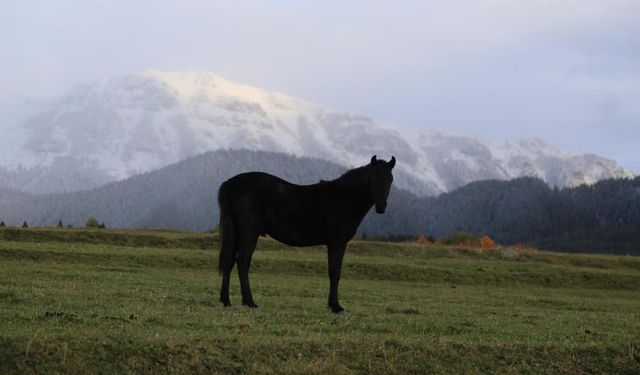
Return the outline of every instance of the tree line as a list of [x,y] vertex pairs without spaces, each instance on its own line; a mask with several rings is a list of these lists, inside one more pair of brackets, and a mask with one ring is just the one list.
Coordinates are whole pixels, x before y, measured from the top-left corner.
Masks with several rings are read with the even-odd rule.
[[[380,216],[370,211],[359,229],[359,233],[381,237],[414,237],[421,234],[436,238],[448,237],[458,232],[467,232],[479,236],[487,235],[502,244],[522,243],[551,250],[640,254],[640,178],[604,180],[593,185],[559,189],[550,187],[539,178],[526,177],[508,181],[478,181],[435,197],[419,197],[402,189],[392,188],[386,214]],[[0,219],[8,225],[18,225],[26,221],[32,226],[53,226],[59,221],[75,226],[85,225],[87,218],[97,217],[108,227],[137,228],[167,228],[202,232],[214,228],[218,223],[217,190],[222,182],[238,173],[258,170],[274,174],[295,183],[308,184],[336,178],[345,171],[344,167],[320,159],[302,158],[272,152],[219,150],[194,157],[167,167],[88,191],[59,194],[35,195],[0,188]]]

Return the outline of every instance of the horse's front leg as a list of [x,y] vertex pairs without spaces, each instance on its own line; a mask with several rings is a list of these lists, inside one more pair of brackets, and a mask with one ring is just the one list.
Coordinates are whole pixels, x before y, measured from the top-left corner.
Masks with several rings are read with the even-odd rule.
[[342,263],[346,247],[346,242],[341,242],[328,245],[328,273],[330,281],[330,287],[329,292],[328,305],[331,309],[333,313],[339,313],[345,310],[340,305],[338,299],[338,288],[341,272]]

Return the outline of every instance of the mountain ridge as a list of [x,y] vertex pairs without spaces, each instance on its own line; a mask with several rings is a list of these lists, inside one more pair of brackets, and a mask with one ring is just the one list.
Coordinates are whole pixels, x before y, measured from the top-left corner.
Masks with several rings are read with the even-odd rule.
[[39,112],[24,123],[22,128],[30,134],[14,161],[0,169],[0,178],[7,187],[37,193],[84,190],[162,167],[208,151],[222,149],[245,149],[269,151],[324,159],[348,167],[353,167],[375,154],[384,157],[395,156],[399,161],[396,180],[399,186],[421,196],[437,195],[476,180],[489,179],[508,179],[524,176],[538,176],[551,185],[570,186],[593,183],[601,179],[634,176],[613,161],[593,155],[581,155],[562,150],[537,139],[505,142],[484,141],[446,131],[410,129],[379,124],[364,115],[352,112],[341,113],[308,101],[229,81],[210,72],[164,72],[150,69],[138,74],[109,78],[76,87],[47,110]]

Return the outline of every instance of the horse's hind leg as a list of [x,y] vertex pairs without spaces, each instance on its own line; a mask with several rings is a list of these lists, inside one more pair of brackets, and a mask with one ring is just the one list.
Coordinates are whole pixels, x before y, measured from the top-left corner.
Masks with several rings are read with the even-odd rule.
[[226,268],[222,270],[222,283],[220,293],[220,300],[225,307],[231,306],[229,295],[230,274],[234,266],[235,262],[231,262]]
[[256,246],[258,235],[254,234],[243,233],[239,238],[237,261],[238,272],[241,286],[242,300],[243,305],[245,305],[251,308],[256,308],[258,307],[253,300],[248,274],[250,268],[252,255]]

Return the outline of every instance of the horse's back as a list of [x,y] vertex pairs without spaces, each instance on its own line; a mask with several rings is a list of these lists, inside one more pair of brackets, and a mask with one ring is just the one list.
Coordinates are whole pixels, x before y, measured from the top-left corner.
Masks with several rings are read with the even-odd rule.
[[[271,174],[260,172],[249,172],[237,175],[224,182],[220,188],[218,198],[221,207],[227,205],[229,212],[240,221],[252,227],[255,225],[257,230],[262,234],[269,234],[283,242],[296,245],[317,244],[319,237],[324,238],[326,231],[326,210],[322,191],[323,187],[319,184],[311,185],[295,185]],[[308,242],[300,237],[309,238]]]
[[294,185],[276,176],[262,172],[245,172],[232,177],[226,181],[220,186],[219,193],[219,199],[230,195],[235,196],[246,194],[260,195],[264,194],[268,194],[274,191],[282,190],[288,185]]
[[244,211],[251,210],[253,214],[265,214],[286,202],[290,202],[302,199],[301,192],[305,190],[301,186],[290,183],[276,176],[262,172],[247,172],[235,176],[224,182],[221,186],[218,195],[219,204],[229,204],[237,209],[241,206],[244,206]]

